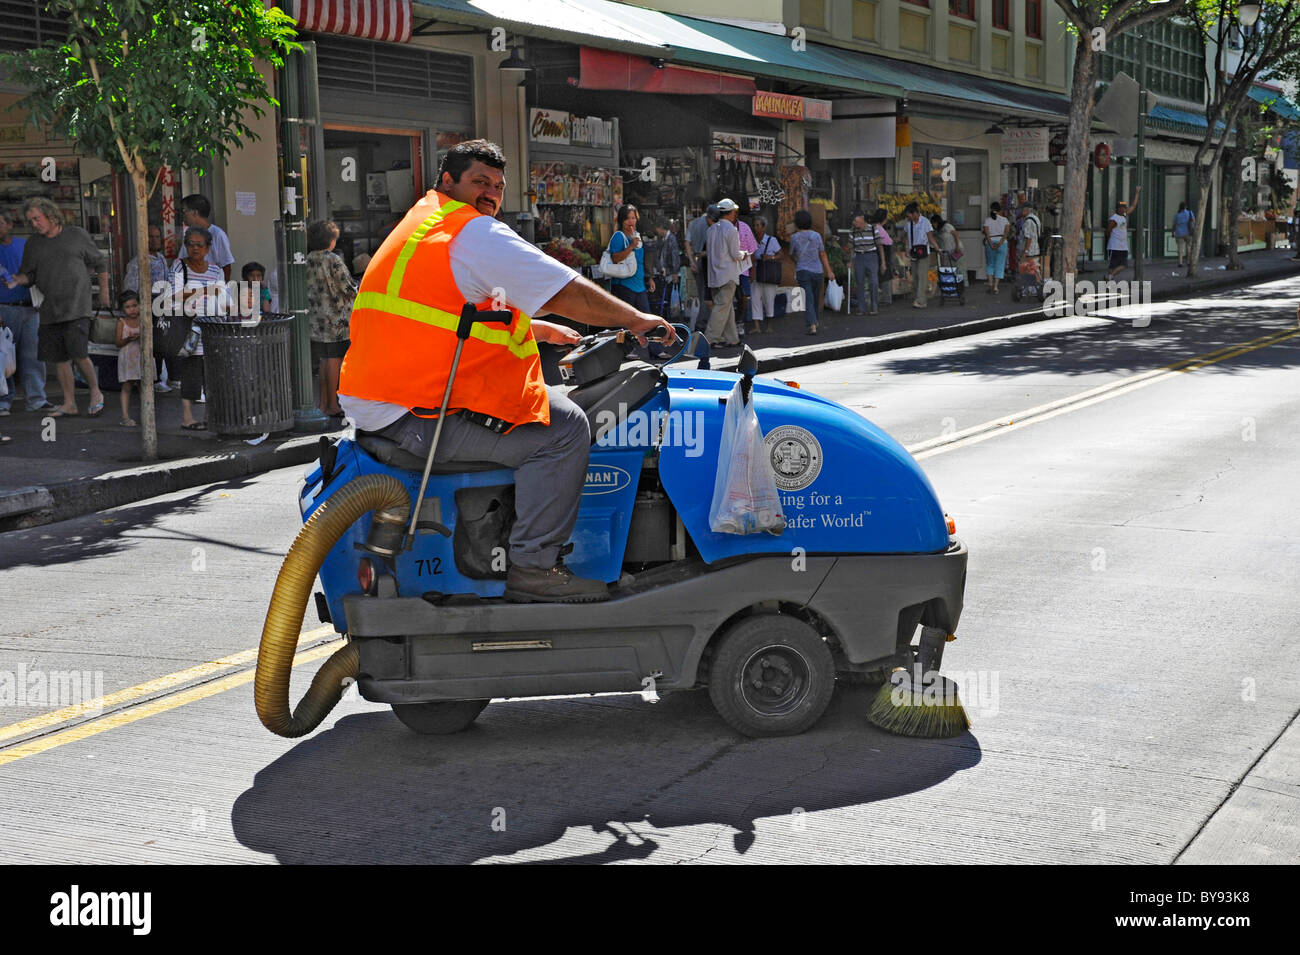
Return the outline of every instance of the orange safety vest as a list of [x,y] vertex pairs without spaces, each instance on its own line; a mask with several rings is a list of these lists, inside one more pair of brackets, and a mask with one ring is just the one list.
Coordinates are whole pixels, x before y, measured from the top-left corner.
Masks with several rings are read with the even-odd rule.
[[[341,368],[338,392],[349,396],[403,405],[419,416],[434,417],[440,407],[457,341],[456,330],[466,298],[457,286],[450,266],[450,249],[461,229],[480,214],[472,207],[430,189],[381,244],[364,273],[350,318],[350,343]],[[538,351],[528,317],[513,307],[511,324],[474,324],[463,349],[448,410],[471,410],[520,425],[535,422],[549,425],[549,404]],[[492,302],[475,303],[479,310],[492,309]]]

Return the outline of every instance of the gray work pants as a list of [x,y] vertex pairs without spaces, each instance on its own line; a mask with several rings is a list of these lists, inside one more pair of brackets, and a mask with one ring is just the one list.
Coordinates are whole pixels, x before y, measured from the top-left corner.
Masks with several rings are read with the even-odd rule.
[[[525,424],[499,435],[456,414],[448,414],[434,459],[437,464],[493,462],[515,470],[515,499],[516,519],[510,535],[510,562],[521,567],[546,569],[554,566],[574,527],[587,470],[591,437],[586,413],[566,397],[549,388],[550,424]],[[382,432],[418,458],[426,458],[437,420],[408,414]]]

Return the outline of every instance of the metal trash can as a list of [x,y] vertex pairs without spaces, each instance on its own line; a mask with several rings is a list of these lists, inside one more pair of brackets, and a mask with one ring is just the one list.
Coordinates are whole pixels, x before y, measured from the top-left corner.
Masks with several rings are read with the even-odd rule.
[[204,350],[207,430],[224,435],[256,435],[290,430],[293,425],[293,414],[290,365],[292,316],[275,313],[264,313],[256,325],[199,317]]

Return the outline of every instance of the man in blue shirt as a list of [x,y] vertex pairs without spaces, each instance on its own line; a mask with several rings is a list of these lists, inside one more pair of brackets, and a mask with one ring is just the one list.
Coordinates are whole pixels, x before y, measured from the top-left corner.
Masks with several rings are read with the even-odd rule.
[[1182,267],[1188,254],[1192,225],[1195,216],[1187,207],[1186,201],[1179,203],[1179,208],[1173,219],[1173,234],[1176,241],[1178,253],[1178,265]]
[[19,381],[23,388],[28,412],[50,407],[45,394],[46,369],[44,363],[37,360],[37,344],[40,324],[38,311],[32,307],[29,287],[20,286],[10,289],[3,282],[18,271],[22,260],[26,239],[12,236],[13,222],[11,215],[0,210],[0,327],[8,328],[13,335],[17,361],[17,373],[7,380],[7,393],[0,396],[0,416],[8,415]]

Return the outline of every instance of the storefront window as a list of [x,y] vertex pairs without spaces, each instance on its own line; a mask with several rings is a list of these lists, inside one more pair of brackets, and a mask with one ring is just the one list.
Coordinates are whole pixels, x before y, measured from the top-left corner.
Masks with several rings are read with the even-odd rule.
[[357,272],[361,272],[359,256],[373,254],[383,240],[425,190],[422,169],[422,138],[419,132],[328,125],[324,127],[326,207],[322,215],[338,223],[340,235],[335,251]]
[[877,2],[873,0],[853,0],[853,20],[852,29],[854,38],[871,41],[877,41]]

